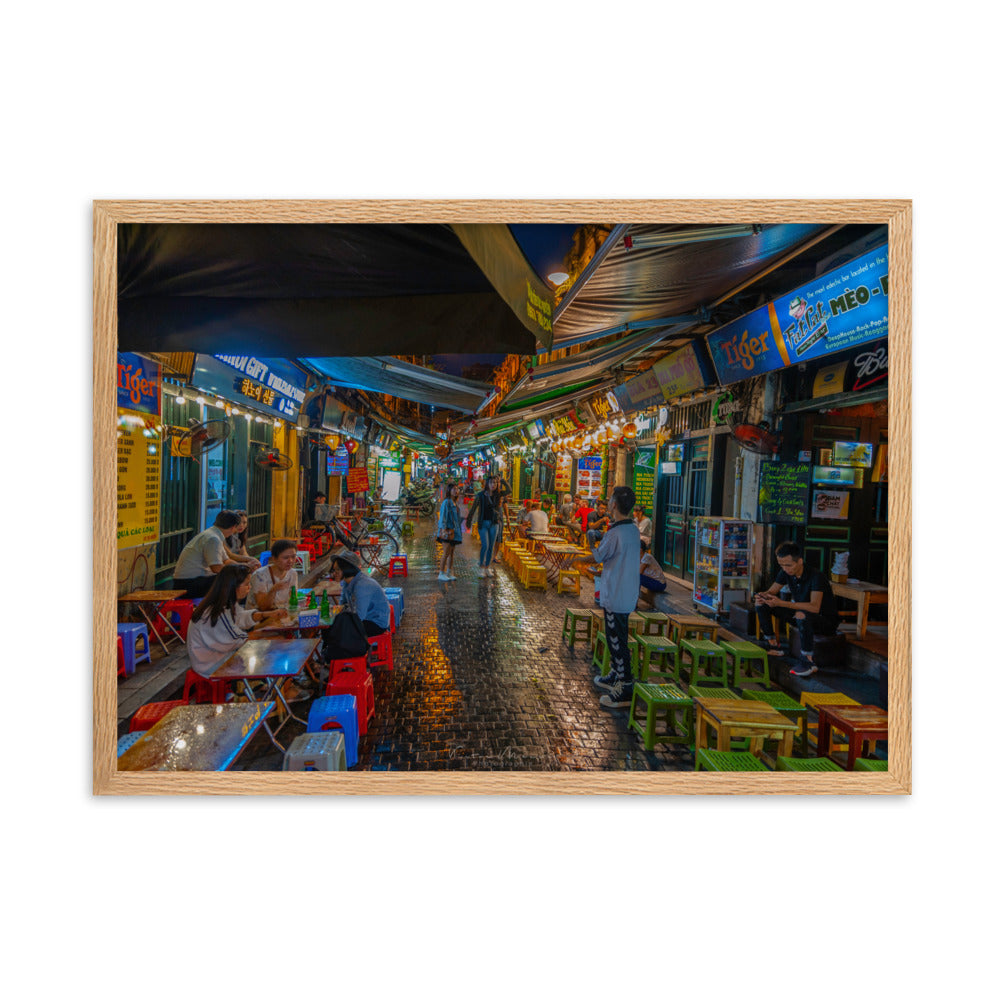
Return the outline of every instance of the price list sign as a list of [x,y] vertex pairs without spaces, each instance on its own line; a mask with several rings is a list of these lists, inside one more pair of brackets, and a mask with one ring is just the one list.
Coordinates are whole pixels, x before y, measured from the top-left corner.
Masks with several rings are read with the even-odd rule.
[[759,493],[758,498],[761,523],[802,524],[807,523],[809,494],[811,482],[811,466],[807,464],[764,462],[760,468]]
[[118,413],[117,541],[119,550],[154,543],[159,539],[160,510],[161,434],[155,430],[159,418],[119,408]]
[[653,509],[655,486],[655,461],[656,451],[653,447],[648,449],[638,449],[635,453],[633,476],[633,487],[636,497],[637,505],[642,506],[648,511]]

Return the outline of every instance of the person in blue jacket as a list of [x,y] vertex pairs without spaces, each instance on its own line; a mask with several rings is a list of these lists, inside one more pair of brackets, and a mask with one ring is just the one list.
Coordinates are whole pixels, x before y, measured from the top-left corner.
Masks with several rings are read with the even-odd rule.
[[447,488],[445,498],[441,505],[437,531],[437,537],[443,548],[438,579],[443,582],[456,580],[453,570],[455,546],[462,544],[462,518],[457,503],[459,488],[458,483],[450,483]]

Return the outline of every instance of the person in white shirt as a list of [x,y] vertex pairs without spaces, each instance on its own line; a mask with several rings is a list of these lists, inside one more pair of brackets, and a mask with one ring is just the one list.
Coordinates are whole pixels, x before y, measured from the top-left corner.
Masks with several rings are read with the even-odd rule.
[[186,643],[191,668],[201,676],[207,677],[248,639],[248,630],[258,623],[264,623],[281,616],[284,612],[249,611],[239,606],[238,602],[245,599],[250,589],[250,567],[239,564],[230,564],[221,568],[209,590],[196,607],[189,624]]
[[644,507],[640,506],[636,508],[635,519],[640,535],[640,539],[646,542],[647,546],[651,545],[653,530],[652,522],[646,514]]
[[273,543],[268,564],[254,571],[250,579],[250,589],[248,605],[266,611],[278,608],[287,608],[292,588],[298,586],[297,572],[294,568],[297,552],[296,542],[286,539],[282,539]]
[[528,528],[529,534],[547,534],[549,531],[549,524],[548,515],[541,508],[539,502],[533,502],[527,516],[529,526]]
[[651,609],[654,605],[653,593],[666,591],[666,578],[662,569],[651,554],[648,542],[641,540],[640,579],[640,602],[646,603]]
[[173,590],[184,590],[186,598],[197,598],[206,595],[214,582],[215,576],[226,565],[234,562],[228,552],[226,540],[239,529],[240,517],[232,511],[223,510],[217,515],[213,526],[195,536],[182,550],[174,567]]

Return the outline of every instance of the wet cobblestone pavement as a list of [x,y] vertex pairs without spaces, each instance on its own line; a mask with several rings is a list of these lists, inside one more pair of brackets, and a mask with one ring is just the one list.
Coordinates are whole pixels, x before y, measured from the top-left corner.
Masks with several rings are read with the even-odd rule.
[[[647,753],[636,735],[627,732],[628,710],[601,709],[587,644],[578,641],[572,651],[560,638],[565,607],[594,607],[592,585],[584,578],[581,596],[523,588],[502,562],[495,564],[495,578],[478,577],[478,542],[468,536],[455,553],[453,582],[438,582],[438,552],[429,518],[417,521],[415,535],[404,539],[400,550],[408,555],[408,577],[392,579],[404,592],[405,611],[393,640],[395,670],[374,669],[375,717],[360,742],[358,770],[497,770],[501,771],[692,770],[694,756],[684,747],[663,746]],[[243,756],[241,770],[281,769],[281,755],[260,735]],[[304,728],[293,722],[284,727],[279,738],[287,745]],[[299,703],[297,714],[307,715],[308,703]]]

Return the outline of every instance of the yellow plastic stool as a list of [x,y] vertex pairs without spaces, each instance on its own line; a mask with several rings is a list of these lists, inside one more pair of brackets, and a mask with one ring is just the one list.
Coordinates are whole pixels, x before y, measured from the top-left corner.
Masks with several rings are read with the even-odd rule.
[[[579,596],[581,591],[580,574],[579,570],[563,569],[559,569],[557,583],[557,593],[562,593],[564,589],[568,592],[573,593]],[[564,588],[564,581],[566,584]]]

